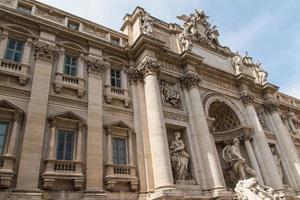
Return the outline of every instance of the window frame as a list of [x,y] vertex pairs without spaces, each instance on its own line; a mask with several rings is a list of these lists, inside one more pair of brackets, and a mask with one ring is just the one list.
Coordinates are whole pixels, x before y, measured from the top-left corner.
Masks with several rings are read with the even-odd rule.
[[[55,158],[56,160],[67,161],[74,161],[75,159],[76,148],[76,144],[77,138],[78,130],[71,128],[58,127],[56,128],[55,151]],[[57,152],[58,154],[58,145],[59,131],[62,131],[60,130],[65,131],[73,132],[72,150],[71,154],[71,158],[70,160],[66,160],[66,143],[64,140],[64,146],[63,159],[58,159]]]
[[4,119],[5,118],[0,118],[0,123],[5,123],[7,124],[6,135],[5,135],[3,147],[2,152],[0,152],[0,156],[3,156],[7,151],[7,149],[8,145],[11,132],[11,128],[12,120]]
[[16,10],[19,12],[24,13],[22,14],[27,14],[31,15],[33,7],[33,6],[21,3],[18,3]]
[[[123,86],[122,80],[123,82],[122,77],[122,70],[117,68],[111,68],[110,71],[110,81],[111,87],[122,89],[122,84]],[[116,76],[116,72],[119,72],[119,76],[121,76],[119,78],[117,77]],[[120,81],[118,86],[117,80],[118,81]],[[114,77],[113,74],[113,70],[114,72]]]
[[[112,161],[114,165],[127,165],[129,164],[128,145],[128,141],[127,137],[124,137],[116,135],[112,135],[111,138],[112,136],[112,141],[111,139],[112,145],[111,143],[112,147]],[[125,141],[125,162],[123,163],[118,163],[120,162],[115,163],[114,160],[114,139],[121,139]]]
[[[4,59],[14,62],[21,63],[22,61],[23,56],[24,52],[25,43],[24,41],[13,37],[9,37],[8,40],[6,47],[4,58]],[[20,51],[17,50],[17,43],[22,43],[22,50]],[[15,61],[15,57],[16,53],[20,53],[20,57],[19,61]],[[16,42],[14,44],[14,49],[11,49],[9,48],[11,40],[12,41]],[[8,52],[11,51],[12,51],[12,55],[13,54],[11,59],[8,58]]]
[[[78,76],[78,64],[79,58],[78,56],[66,53],[65,56],[64,61],[63,74],[66,75],[76,77]],[[72,65],[73,59],[75,58],[76,60],[76,66]],[[72,69],[74,68],[76,69],[75,74],[76,75],[72,75]],[[70,63],[67,64],[67,57],[70,57]],[[65,73],[66,71],[66,67],[70,68],[68,70],[69,73]]]

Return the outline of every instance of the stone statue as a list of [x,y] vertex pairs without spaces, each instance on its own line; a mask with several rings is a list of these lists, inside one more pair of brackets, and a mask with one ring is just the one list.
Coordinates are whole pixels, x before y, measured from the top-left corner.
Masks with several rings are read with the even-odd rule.
[[242,71],[243,66],[243,62],[242,58],[239,54],[238,51],[232,59],[232,65],[234,69],[236,75],[239,75]]
[[273,155],[278,171],[281,178],[283,181],[283,172],[281,163],[281,159],[279,155],[277,153],[275,147],[271,147],[271,151]]
[[161,88],[162,100],[164,104],[168,104],[176,108],[180,108],[181,104],[180,97],[180,93],[178,91],[174,90],[173,91],[169,88],[168,84],[164,81],[161,81]]
[[179,41],[181,45],[182,46],[184,51],[187,50],[191,50],[192,46],[192,37],[189,33],[185,32],[183,32],[179,34]]
[[254,170],[247,165],[246,161],[242,156],[240,150],[240,145],[239,147],[240,142],[238,138],[235,138],[232,145],[226,145],[223,151],[222,155],[225,162],[229,163],[234,173],[239,180],[244,180],[250,177],[254,177],[256,174]]
[[170,149],[171,161],[174,177],[175,180],[177,181],[181,181],[190,180],[191,178],[188,169],[188,167],[190,156],[185,150],[185,145],[182,139],[180,139],[181,135],[181,133],[179,132],[175,132],[175,137],[171,143],[170,145]]
[[275,193],[274,189],[271,188],[266,186],[260,186],[257,181],[256,178],[251,178],[244,180],[240,180],[236,185],[235,189],[234,190],[236,193],[239,200],[283,200],[286,199],[277,193]]
[[149,13],[145,12],[141,12],[141,25],[142,33],[147,35],[151,35],[153,31],[153,20],[150,15]]
[[220,46],[220,44],[218,40],[219,34],[218,29],[217,31],[217,26],[213,25],[210,29],[210,24],[209,27],[206,32],[206,34],[209,40],[215,45]]
[[257,74],[257,83],[261,85],[264,85],[267,81],[267,76],[268,76],[267,72],[262,69],[261,67],[261,63],[257,63],[255,66],[255,70]]

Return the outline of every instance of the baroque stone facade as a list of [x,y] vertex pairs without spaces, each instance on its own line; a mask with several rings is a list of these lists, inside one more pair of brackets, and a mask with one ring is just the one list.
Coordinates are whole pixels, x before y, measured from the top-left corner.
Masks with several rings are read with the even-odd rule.
[[182,26],[161,21],[139,7],[125,17],[120,33],[33,0],[0,0],[0,199],[19,200],[85,200],[116,199],[126,200],[179,199],[300,199],[300,100],[278,92],[278,87],[268,82],[266,71],[247,54],[243,56],[220,44],[218,28],[208,22],[208,16],[201,10],[177,17],[183,21]]

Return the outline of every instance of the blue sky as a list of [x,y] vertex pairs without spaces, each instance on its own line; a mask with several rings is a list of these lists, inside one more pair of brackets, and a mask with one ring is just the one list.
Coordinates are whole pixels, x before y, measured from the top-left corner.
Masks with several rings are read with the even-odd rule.
[[167,22],[172,22],[181,23],[176,17],[177,15],[193,13],[195,9],[203,9],[209,17],[212,23],[218,26],[221,44],[230,47],[234,52],[239,51],[242,55],[246,51],[256,60],[260,61],[265,70],[269,71],[269,81],[274,84],[280,87],[280,91],[296,97],[300,99],[300,4],[300,0],[195,0],[96,0],[40,0],[42,2],[87,19],[116,30],[120,29],[124,15],[132,12],[134,8],[138,5],[144,8],[152,15]]

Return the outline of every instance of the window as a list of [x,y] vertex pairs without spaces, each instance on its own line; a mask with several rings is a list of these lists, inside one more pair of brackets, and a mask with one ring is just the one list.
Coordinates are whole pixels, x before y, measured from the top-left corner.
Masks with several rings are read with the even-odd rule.
[[69,55],[66,55],[64,69],[64,74],[70,75],[73,76],[77,76],[77,63],[78,59],[79,58],[75,57]]
[[31,14],[32,8],[30,6],[22,5],[18,5],[17,10],[20,12],[27,14]]
[[58,132],[57,138],[56,155],[56,159],[59,160],[72,160],[73,158],[73,148],[75,131],[65,130],[59,129]]
[[121,70],[113,69],[111,71],[111,86],[121,88]]
[[79,24],[74,22],[69,21],[68,24],[68,28],[72,30],[78,30],[79,28]]
[[9,123],[5,122],[0,122],[0,155],[2,155],[4,150],[6,137],[8,129],[8,127]]
[[120,40],[117,38],[113,38],[112,36],[111,41],[111,43],[114,45],[119,46],[120,44]]
[[113,137],[113,163],[119,165],[125,165],[127,164],[126,153],[126,140],[125,138],[121,138]]
[[6,49],[5,59],[17,62],[20,62],[21,60],[22,54],[23,52],[24,42],[18,40],[12,39],[10,38],[8,42],[7,51]]

